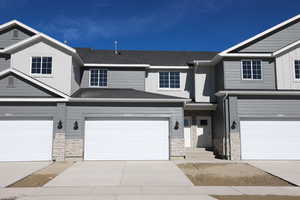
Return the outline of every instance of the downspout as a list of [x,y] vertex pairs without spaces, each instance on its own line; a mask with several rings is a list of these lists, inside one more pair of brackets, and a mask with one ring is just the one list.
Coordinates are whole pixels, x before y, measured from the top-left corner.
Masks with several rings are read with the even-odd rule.
[[[226,159],[229,159],[230,161],[230,155],[229,150],[230,152],[229,148],[230,144],[230,136],[227,130],[227,117],[226,112],[227,114],[226,106],[226,102],[225,102],[228,96],[228,94],[226,91],[225,94],[222,100],[223,106],[223,112],[224,124],[225,140],[225,155]],[[229,145],[228,146],[227,141],[229,141]]]

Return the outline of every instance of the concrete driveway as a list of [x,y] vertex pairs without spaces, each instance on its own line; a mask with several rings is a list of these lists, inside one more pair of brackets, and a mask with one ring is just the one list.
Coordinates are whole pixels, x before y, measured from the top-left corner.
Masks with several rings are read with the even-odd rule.
[[248,163],[262,170],[281,178],[290,182],[296,185],[300,186],[300,161],[252,161]]
[[50,162],[0,162],[0,187],[4,187],[13,183],[29,175],[34,172],[43,168],[52,163]]
[[77,163],[46,184],[45,187],[55,186],[191,186],[192,184],[189,180],[173,162],[169,161],[86,161]]

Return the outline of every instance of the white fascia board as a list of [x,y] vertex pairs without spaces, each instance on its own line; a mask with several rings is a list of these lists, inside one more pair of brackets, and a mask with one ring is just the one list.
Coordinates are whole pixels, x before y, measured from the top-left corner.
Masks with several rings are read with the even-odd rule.
[[226,54],[231,51],[242,46],[259,38],[269,33],[286,25],[300,18],[300,15],[298,15],[285,21],[277,25],[270,28],[265,31],[258,34],[240,43],[234,46],[227,49],[220,53],[220,55],[225,54]]
[[150,66],[151,65],[145,64],[108,64],[92,63],[85,63],[84,66],[87,67],[137,67],[146,68]]
[[0,50],[1,53],[10,53],[15,49],[21,46],[26,45],[26,44],[38,39],[41,37],[40,34],[36,34],[38,35],[35,35],[31,37],[16,43],[12,45]]
[[10,21],[1,25],[0,26],[0,30],[3,30],[11,26],[16,25],[17,25],[36,34],[38,34],[40,33],[36,30],[16,20],[11,20],[13,21]]
[[0,98],[0,102],[68,102],[68,99],[60,98]]
[[271,53],[220,53],[219,55],[223,57],[273,57],[273,54]]
[[300,95],[300,91],[220,91],[214,94],[217,96],[232,95],[287,95],[291,96],[296,95]]
[[23,73],[11,68],[5,70],[0,73],[0,76],[4,75],[10,72],[11,72],[18,75],[19,76],[35,84],[41,86],[39,87],[45,88],[45,89],[58,95],[61,96],[66,99],[69,99],[69,96],[57,90],[52,88],[53,87],[50,87],[43,83],[31,77],[24,74]]
[[188,102],[192,100],[190,99],[152,99],[134,98],[70,98],[69,100],[72,102]]
[[300,44],[300,40],[297,41],[293,43],[278,50],[273,53],[273,56],[276,56],[290,49],[295,47],[296,46]]
[[187,66],[152,66],[152,65],[148,68],[153,69],[188,69],[191,67]]

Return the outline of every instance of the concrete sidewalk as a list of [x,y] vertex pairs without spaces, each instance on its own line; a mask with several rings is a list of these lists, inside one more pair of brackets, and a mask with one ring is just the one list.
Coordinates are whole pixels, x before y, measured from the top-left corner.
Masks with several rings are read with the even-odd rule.
[[62,200],[69,199],[75,200],[84,199],[82,200],[91,199],[112,199],[149,200],[161,199],[184,200],[192,200],[196,199],[201,200],[210,200],[214,199],[208,195],[279,195],[300,196],[300,187],[211,187],[179,186],[171,186],[167,187],[157,186],[98,186],[96,187],[52,187],[30,188],[4,188],[0,189],[0,199],[3,198],[17,197],[24,200],[30,199],[53,200]]
[[29,175],[34,172],[43,168],[51,164],[51,162],[0,162],[0,188],[11,184]]
[[296,185],[300,186],[300,161],[250,161],[249,164],[278,177]]

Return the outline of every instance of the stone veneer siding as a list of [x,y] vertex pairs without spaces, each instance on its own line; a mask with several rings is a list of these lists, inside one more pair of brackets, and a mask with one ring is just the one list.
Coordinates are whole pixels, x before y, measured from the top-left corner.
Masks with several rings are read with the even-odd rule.
[[63,133],[57,133],[54,135],[53,146],[52,159],[56,161],[64,161],[65,159],[65,133],[61,132]]

